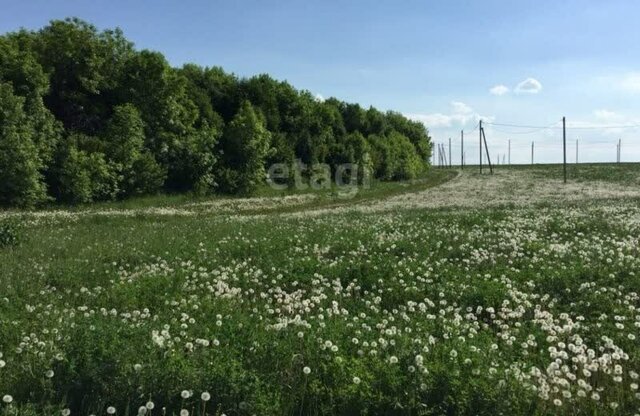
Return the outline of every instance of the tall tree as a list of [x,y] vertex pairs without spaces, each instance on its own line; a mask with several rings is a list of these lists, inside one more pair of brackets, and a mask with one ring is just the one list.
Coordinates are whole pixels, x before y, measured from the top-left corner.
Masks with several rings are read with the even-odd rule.
[[222,141],[223,157],[225,170],[221,182],[222,189],[229,192],[250,192],[265,180],[265,161],[269,153],[271,139],[271,135],[264,125],[264,121],[257,115],[255,110],[247,100],[241,104],[239,111],[225,130]]
[[35,133],[33,124],[24,110],[25,99],[15,95],[11,84],[0,83],[0,203],[8,205],[31,206],[46,199],[46,189],[41,172],[42,166],[42,160],[38,153],[38,149],[34,141]]

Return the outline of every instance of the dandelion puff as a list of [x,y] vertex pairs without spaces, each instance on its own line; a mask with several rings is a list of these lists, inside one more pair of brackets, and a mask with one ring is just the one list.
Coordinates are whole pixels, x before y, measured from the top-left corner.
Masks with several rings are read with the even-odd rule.
[[180,416],[189,416],[189,411],[186,409],[182,409],[180,412]]
[[138,416],[142,416],[146,415],[146,414],[148,410],[146,406],[140,406],[138,410]]
[[188,399],[190,396],[190,392],[186,390],[183,390],[181,393],[181,397],[184,399]]
[[206,392],[203,392],[201,395],[201,400],[206,402],[210,400],[211,398],[211,397],[210,393]]
[[311,373],[311,371],[310,367],[306,366],[303,368],[303,372],[306,376],[307,375]]
[[71,410],[67,408],[61,411],[61,415],[64,416],[69,416],[71,414]]
[[355,376],[354,378],[353,376],[353,381],[355,385],[360,384],[361,380],[359,377]]
[[52,378],[54,375],[55,374],[53,370],[49,370],[45,372],[45,377],[48,378]]
[[147,409],[152,410],[156,407],[155,406],[154,402],[150,401],[148,401],[145,406]]
[[7,404],[9,404],[13,402],[13,397],[10,395],[4,395],[2,399],[3,402]]
[[116,411],[115,407],[111,406],[109,406],[106,411],[107,411],[108,414],[112,415],[116,413]]

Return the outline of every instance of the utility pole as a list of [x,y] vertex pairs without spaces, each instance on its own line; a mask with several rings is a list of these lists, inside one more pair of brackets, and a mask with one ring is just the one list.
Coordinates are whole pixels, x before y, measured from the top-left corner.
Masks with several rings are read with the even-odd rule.
[[576,139],[576,165],[578,164],[578,139]]
[[443,159],[443,166],[445,169],[448,165],[446,153],[444,144],[441,144]]
[[511,165],[511,141],[509,138],[508,143],[508,164]]
[[480,173],[482,173],[482,120],[480,120],[479,123],[479,163]]
[[491,161],[485,134],[483,128],[481,128],[480,131],[481,137],[484,141],[484,144],[487,158],[487,162],[489,166],[490,172],[492,175],[493,173],[493,167]]
[[461,132],[461,169],[464,169],[464,132],[462,129]]
[[567,177],[566,154],[566,121],[564,116],[562,120],[563,122],[563,169],[564,183],[568,182],[567,181]]
[[449,137],[449,168],[453,167],[452,166],[452,158],[451,149],[452,151],[451,142],[451,137]]
[[531,165],[535,164],[534,163],[534,141],[532,141],[531,148]]
[[621,139],[619,139],[618,146],[618,163],[621,163]]

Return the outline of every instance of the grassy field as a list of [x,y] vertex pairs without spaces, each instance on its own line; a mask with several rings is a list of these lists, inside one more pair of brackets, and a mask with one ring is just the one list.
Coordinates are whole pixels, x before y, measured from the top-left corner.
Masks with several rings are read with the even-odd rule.
[[339,198],[335,192],[278,194],[265,190],[257,197],[243,199],[163,197],[69,209],[0,213],[0,236],[15,233],[18,241],[0,248],[0,415],[138,415],[327,415],[334,414],[479,415],[631,415],[640,413],[640,252],[640,165],[580,165],[564,186],[559,166],[498,167],[495,175],[436,170],[415,183],[393,184],[378,183],[351,199]]

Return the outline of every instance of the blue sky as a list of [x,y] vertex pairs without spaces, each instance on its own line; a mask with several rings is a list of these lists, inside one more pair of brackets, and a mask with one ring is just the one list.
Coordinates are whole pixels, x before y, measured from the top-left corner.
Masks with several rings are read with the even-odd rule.
[[[458,154],[460,129],[471,130],[479,118],[497,123],[548,126],[566,116],[569,127],[590,127],[568,130],[570,162],[575,159],[575,139],[580,139],[580,160],[615,160],[615,143],[620,137],[623,142],[623,160],[640,160],[640,128],[624,129],[598,127],[640,124],[640,31],[638,27],[639,1],[361,1],[212,1],[198,0],[162,1],[80,0],[14,1],[0,0],[0,33],[24,27],[37,30],[51,20],[75,15],[103,28],[121,27],[137,47],[161,51],[176,67],[189,61],[208,66],[217,65],[244,77],[264,72],[325,97],[333,96],[367,106],[396,110],[426,123],[436,142],[446,142],[450,136],[454,138],[454,154]],[[508,139],[512,140],[512,162],[528,162],[531,141],[536,141],[536,161],[561,161],[561,130],[556,128],[539,130],[488,125],[486,130],[492,155],[505,154]],[[477,153],[477,131],[468,135],[467,145],[468,159],[475,161]]]

